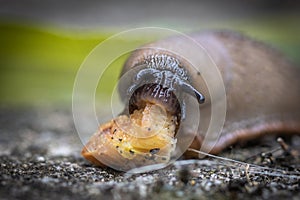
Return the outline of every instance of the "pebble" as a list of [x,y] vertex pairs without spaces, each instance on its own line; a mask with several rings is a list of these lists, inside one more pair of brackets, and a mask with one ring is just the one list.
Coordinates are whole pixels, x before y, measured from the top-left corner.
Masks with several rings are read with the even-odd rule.
[[39,162],[45,162],[45,158],[43,156],[39,156],[35,159]]

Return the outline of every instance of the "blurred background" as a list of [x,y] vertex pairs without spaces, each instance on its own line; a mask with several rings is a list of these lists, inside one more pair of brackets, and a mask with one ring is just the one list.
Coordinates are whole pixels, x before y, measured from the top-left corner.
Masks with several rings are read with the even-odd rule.
[[[132,28],[150,26],[155,26],[169,28],[184,32],[199,31],[209,29],[225,29],[236,30],[268,43],[284,52],[293,62],[300,64],[300,1],[286,0],[230,0],[226,1],[202,0],[179,1],[175,0],[159,1],[136,1],[130,2],[110,0],[104,1],[89,0],[85,1],[77,0],[0,0],[0,108],[7,107],[18,108],[22,107],[51,108],[71,108],[73,83],[76,77],[76,73],[84,59],[93,48],[102,41],[116,33]],[[118,72],[112,71],[111,80],[116,80]],[[122,61],[115,63],[120,70]],[[128,37],[128,42],[133,39]]]

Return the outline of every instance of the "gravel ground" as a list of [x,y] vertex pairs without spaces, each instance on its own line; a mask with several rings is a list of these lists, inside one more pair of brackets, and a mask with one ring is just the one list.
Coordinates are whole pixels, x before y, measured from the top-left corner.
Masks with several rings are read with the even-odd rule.
[[283,139],[291,146],[288,150],[283,150],[274,138],[269,138],[253,144],[241,145],[231,148],[219,156],[232,158],[238,160],[245,161],[251,165],[214,158],[208,158],[201,160],[178,161],[167,168],[147,173],[133,175],[108,169],[101,169],[90,164],[79,155],[82,146],[74,128],[71,112],[66,111],[46,109],[42,110],[32,109],[22,109],[14,110],[6,108],[0,108],[0,199],[130,199],[243,199],[287,199],[300,199],[300,159],[299,155],[300,137],[287,138]]

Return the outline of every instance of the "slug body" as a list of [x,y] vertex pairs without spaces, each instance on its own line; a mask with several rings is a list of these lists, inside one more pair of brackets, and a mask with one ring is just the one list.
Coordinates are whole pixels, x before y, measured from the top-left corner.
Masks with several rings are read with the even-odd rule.
[[[182,127],[184,134],[193,136],[194,140],[191,145],[192,148],[201,149],[216,154],[220,152],[225,148],[235,143],[255,139],[261,136],[278,133],[283,134],[300,134],[300,70],[287,61],[282,55],[265,45],[239,34],[231,32],[206,32],[188,35],[190,38],[202,46],[218,68],[225,86],[227,107],[225,122],[220,135],[216,140],[204,142],[212,112],[211,96],[203,74],[199,73],[185,58],[173,52],[166,51],[167,47],[180,46],[184,41],[180,35],[149,44],[133,52],[124,65],[121,76],[130,70],[140,67],[137,71],[129,84],[119,88],[120,93],[122,98],[128,101],[128,112],[132,114],[136,110],[142,109],[150,103],[163,108],[168,115],[175,116],[176,122],[174,137],[181,122],[189,116],[192,111],[187,111],[185,98],[188,94],[197,100],[201,114],[199,120],[199,125],[197,131],[189,127]],[[199,67],[207,64],[200,61],[194,66]]]

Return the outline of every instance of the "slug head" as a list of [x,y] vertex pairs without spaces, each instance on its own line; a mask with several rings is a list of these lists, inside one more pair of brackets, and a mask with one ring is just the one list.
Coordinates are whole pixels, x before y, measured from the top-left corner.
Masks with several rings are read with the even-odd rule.
[[[205,99],[204,95],[195,89],[189,82],[189,77],[187,71],[177,63],[179,63],[176,59],[169,56],[162,55],[160,56],[156,55],[149,58],[145,60],[145,64],[137,66],[132,68],[132,70],[136,70],[134,74],[131,74],[131,82],[126,91],[127,100],[129,97],[129,113],[132,113],[134,109],[140,108],[147,102],[151,102],[159,104],[164,107],[172,114],[181,116],[181,112],[185,113],[185,109],[184,105],[180,107],[180,104],[184,104],[184,93],[196,98],[199,104],[204,103]],[[125,88],[123,88],[122,94]]]

